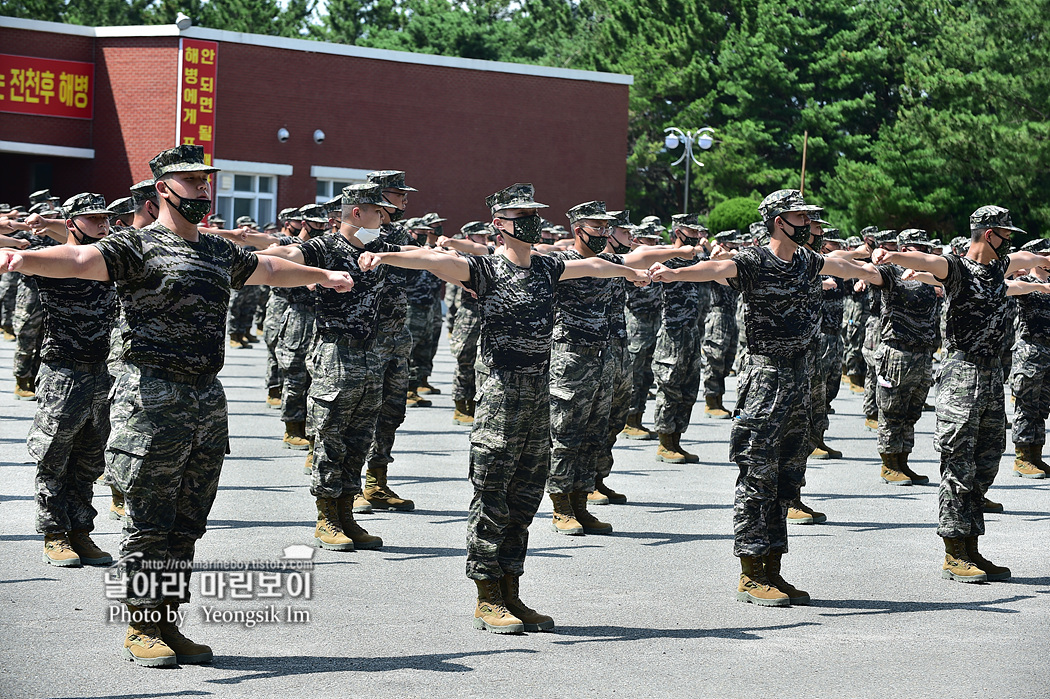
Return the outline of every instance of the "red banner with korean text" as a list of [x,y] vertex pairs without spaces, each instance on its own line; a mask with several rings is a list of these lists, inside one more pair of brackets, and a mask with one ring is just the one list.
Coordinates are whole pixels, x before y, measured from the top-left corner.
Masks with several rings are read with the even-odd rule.
[[211,165],[214,157],[214,138],[218,43],[189,39],[180,39],[180,59],[177,144],[199,145],[204,147],[205,164]]
[[14,55],[0,54],[0,111],[6,112],[85,119],[93,119],[94,63],[79,62]]

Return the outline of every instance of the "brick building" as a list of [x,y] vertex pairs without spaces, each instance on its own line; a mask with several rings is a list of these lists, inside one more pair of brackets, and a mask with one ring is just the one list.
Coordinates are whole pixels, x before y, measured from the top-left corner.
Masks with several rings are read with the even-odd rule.
[[421,190],[410,198],[409,215],[438,211],[449,219],[450,227],[487,216],[483,197],[516,181],[533,181],[552,221],[565,224],[564,211],[580,201],[604,198],[612,209],[624,204],[630,76],[416,54],[198,28],[181,31],[174,25],[94,28],[0,17],[0,201],[24,203],[30,191],[47,187],[63,198],[86,188],[112,199],[127,195],[127,186],[149,176],[148,158],[179,142],[200,142],[223,171],[216,180],[217,210],[228,218],[246,213],[268,222],[278,209],[326,199],[374,169],[405,169],[409,184]]

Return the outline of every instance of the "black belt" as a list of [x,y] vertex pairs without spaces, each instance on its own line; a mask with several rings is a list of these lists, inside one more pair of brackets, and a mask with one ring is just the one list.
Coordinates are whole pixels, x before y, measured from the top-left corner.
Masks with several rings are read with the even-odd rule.
[[583,356],[602,357],[606,348],[599,346],[559,342],[553,343],[553,349],[558,351],[569,352]]
[[747,354],[747,360],[754,364],[773,367],[785,367],[796,368],[806,361],[806,354],[803,353],[791,356],[783,357],[753,354]]
[[344,333],[328,330],[323,330],[318,333],[319,341],[335,344],[353,349],[369,349],[374,343],[374,338],[355,338]]
[[899,351],[904,352],[924,354],[927,353],[931,354],[935,348],[923,345],[911,345],[898,341],[895,340],[891,341],[883,341],[887,346]]
[[1002,368],[1001,359],[997,357],[984,357],[961,351],[955,351],[950,354],[950,359],[955,359],[967,362],[979,367],[988,368]]
[[61,359],[59,360],[44,360],[44,364],[54,368],[64,368],[79,372],[95,374],[102,373],[107,371],[107,362],[104,360],[97,362],[78,362]]
[[163,379],[171,382],[194,386],[200,388],[207,386],[216,379],[216,374],[188,374],[169,371],[147,367],[138,367],[134,365],[127,365],[133,372],[137,371],[142,377]]

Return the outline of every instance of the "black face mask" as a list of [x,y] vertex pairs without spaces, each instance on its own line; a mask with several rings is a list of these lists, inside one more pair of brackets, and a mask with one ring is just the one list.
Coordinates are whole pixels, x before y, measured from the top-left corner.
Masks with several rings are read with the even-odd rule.
[[[999,245],[991,246],[996,255],[1000,259],[1009,253],[1011,245],[1010,240],[1006,239],[1001,236],[994,230],[992,230],[992,234],[999,238],[1000,242]],[[989,243],[990,245],[990,238]]]
[[623,255],[628,254],[631,250],[630,245],[624,245],[619,243],[614,239],[610,237],[610,241],[612,244],[614,252],[619,255]]
[[607,237],[593,235],[588,233],[585,244],[590,250],[596,254],[602,253],[605,249],[607,242]]
[[811,226],[809,222],[800,226],[796,226],[780,216],[782,222],[791,232],[787,233],[790,240],[801,246],[806,244],[809,241]]
[[[212,199],[192,199],[179,197],[179,201],[175,206],[176,210],[190,223],[195,225],[200,223],[211,210],[212,203]],[[179,196],[171,192],[172,196],[176,197]]]
[[814,235],[813,240],[810,246],[813,251],[820,253],[822,249],[824,239],[823,235]]
[[322,227],[323,228],[315,228],[311,226],[304,224],[302,230],[306,231],[308,237],[311,238],[318,236],[323,235],[326,229]]
[[91,244],[102,238],[95,238],[86,234],[80,229],[78,224],[74,221],[73,226],[80,235],[79,238],[76,234],[70,233],[79,245]]
[[500,220],[511,221],[513,226],[513,231],[503,231],[504,234],[530,244],[535,244],[541,242],[541,234],[542,222],[539,214],[532,214],[526,216],[514,219],[510,219],[502,217],[498,217]]
[[401,221],[404,218],[405,212],[403,209],[398,209],[396,208],[392,210],[390,209],[384,209],[387,213],[392,223]]
[[428,238],[427,239],[427,234],[423,233],[424,234],[416,234],[414,237],[417,244],[421,246],[426,246]]

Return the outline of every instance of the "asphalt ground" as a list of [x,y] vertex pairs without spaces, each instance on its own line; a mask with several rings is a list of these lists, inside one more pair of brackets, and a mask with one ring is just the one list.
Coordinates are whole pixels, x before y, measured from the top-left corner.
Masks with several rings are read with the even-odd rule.
[[[556,618],[554,632],[503,636],[472,629],[475,586],[464,577],[466,509],[472,492],[467,477],[468,429],[452,424],[451,359],[443,337],[432,382],[443,391],[431,408],[411,408],[396,442],[390,482],[400,495],[416,500],[415,512],[361,515],[363,526],[386,541],[381,551],[315,552],[311,598],[277,599],[309,614],[309,622],[246,624],[205,620],[203,608],[232,613],[263,609],[271,601],[204,598],[195,572],[185,633],[215,649],[213,665],[150,670],[120,659],[124,626],[105,619],[104,568],[56,568],[41,563],[42,537],[34,532],[33,469],[24,445],[36,403],[14,401],[11,374],[0,375],[0,552],[0,697],[326,696],[331,695],[537,697],[541,696],[882,697],[1046,697],[1050,575],[1047,552],[1050,482],[1012,478],[1012,457],[1005,456],[990,497],[1006,504],[1004,514],[990,515],[981,550],[1014,572],[1009,582],[968,585],[941,579],[942,545],[936,535],[937,479],[929,486],[893,487],[880,483],[874,434],[864,429],[860,398],[844,388],[835,402],[828,441],[846,454],[840,461],[810,461],[803,500],[829,516],[826,525],[791,526],[791,552],[784,559],[784,576],[814,597],[809,607],[765,608],[735,601],[738,562],[732,555],[732,503],[736,469],[728,460],[729,421],[706,420],[699,403],[682,443],[702,457],[698,465],[671,465],[654,460],[655,442],[620,440],[611,485],[628,496],[630,504],[593,509],[616,528],[612,536],[569,537],[550,532],[550,503],[545,500],[533,526],[522,595],[526,602]],[[266,407],[262,381],[265,349],[230,350],[222,376],[229,398],[232,454],[227,458],[207,533],[197,546],[197,561],[278,559],[287,545],[313,545],[314,505],[302,467],[304,453],[282,448],[279,415]],[[933,413],[922,415],[912,468],[935,477],[938,461],[932,447]],[[120,523],[107,518],[108,490],[96,485],[97,543],[116,555]],[[0,366],[11,366],[14,343],[0,343]],[[652,401],[644,421],[651,427]]]

